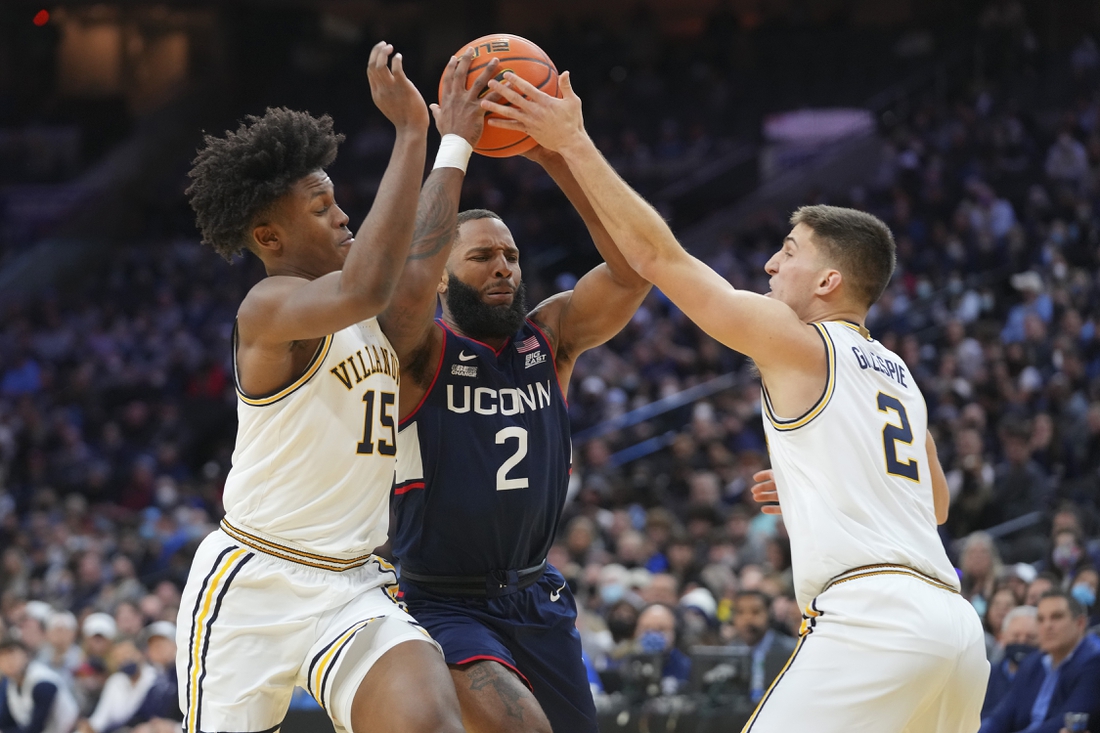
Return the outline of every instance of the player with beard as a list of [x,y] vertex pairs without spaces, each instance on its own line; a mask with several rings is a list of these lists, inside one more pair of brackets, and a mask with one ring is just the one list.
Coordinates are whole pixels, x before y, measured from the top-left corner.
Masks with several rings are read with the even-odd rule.
[[[394,553],[400,563],[403,600],[443,648],[456,686],[467,731],[551,731],[573,733],[597,732],[594,707],[575,626],[576,605],[560,573],[546,562],[565,500],[571,464],[571,448],[566,399],[570,375],[579,354],[608,340],[626,326],[650,287],[629,268],[560,156],[539,148],[527,154],[555,179],[582,217],[604,262],[582,277],[574,290],[556,294],[527,313],[518,249],[506,224],[494,213],[481,209],[457,213],[463,175],[475,133],[464,139],[444,139],[440,149],[456,151],[447,163],[442,152],[421,193],[415,241],[436,242],[435,254],[408,261],[390,307],[379,320],[397,350],[408,353],[401,378],[398,469],[392,504],[397,518],[391,532]],[[451,67],[446,84],[463,84],[465,71]],[[435,320],[437,294],[442,297],[442,319]]]

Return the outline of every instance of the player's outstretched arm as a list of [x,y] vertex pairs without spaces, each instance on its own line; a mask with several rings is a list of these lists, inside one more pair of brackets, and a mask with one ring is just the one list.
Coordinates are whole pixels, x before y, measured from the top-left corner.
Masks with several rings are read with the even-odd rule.
[[690,318],[714,339],[753,358],[766,374],[773,367],[785,369],[819,362],[823,349],[816,331],[802,322],[787,305],[757,294],[735,290],[727,281],[682,248],[658,212],[622,180],[597,149],[584,130],[580,99],[572,90],[568,72],[560,77],[563,99],[553,98],[511,73],[505,75],[506,83],[490,82],[490,88],[499,93],[511,106],[483,100],[483,107],[510,119],[489,121],[491,125],[525,131],[546,147],[561,153],[616,244],[634,270],[661,289]]
[[[403,72],[401,54],[394,56],[391,70],[388,59],[393,47],[381,42],[372,49],[367,71],[373,102],[396,127],[396,141],[372,208],[359,229],[341,270],[311,280],[301,277],[269,277],[254,287],[241,305],[239,319],[242,341],[275,345],[321,337],[378,314],[388,304],[408,253],[413,231],[417,194],[424,165],[428,111],[420,94]],[[323,216],[334,204],[329,183],[326,191],[315,197],[313,214]]]
[[[547,330],[553,341],[560,374],[563,367],[570,370],[573,361],[579,354],[609,340],[627,324],[651,288],[650,283],[635,272],[617,247],[561,155],[537,145],[526,156],[540,164],[560,187],[583,220],[596,247],[605,262],[583,276],[573,290],[553,296],[542,303],[532,312],[532,318]],[[569,380],[563,375],[563,383]]]
[[474,57],[471,50],[460,57],[452,57],[445,70],[440,104],[430,106],[441,136],[456,135],[469,146],[465,152],[445,153],[443,147],[451,148],[456,141],[449,139],[442,143],[440,155],[420,194],[411,246],[392,301],[379,317],[379,323],[413,382],[422,382],[435,362],[431,359],[437,329],[432,327],[437,301],[437,291],[456,231],[456,220],[468,154],[481,135],[485,113],[480,107],[478,97],[485,89],[488,81],[496,71],[499,61],[493,58],[469,89],[465,85],[468,71]]

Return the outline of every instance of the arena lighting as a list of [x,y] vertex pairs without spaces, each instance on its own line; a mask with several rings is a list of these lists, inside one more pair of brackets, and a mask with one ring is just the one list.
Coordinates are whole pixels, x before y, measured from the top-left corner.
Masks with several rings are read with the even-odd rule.
[[48,10],[42,9],[36,13],[33,19],[34,25],[40,27],[45,26],[49,22],[50,14]]

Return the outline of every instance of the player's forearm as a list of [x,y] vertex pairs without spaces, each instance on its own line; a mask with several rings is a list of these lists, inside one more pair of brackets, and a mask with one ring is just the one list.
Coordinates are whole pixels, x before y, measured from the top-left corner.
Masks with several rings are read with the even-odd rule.
[[583,220],[597,250],[607,265],[613,280],[627,289],[640,289],[648,286],[648,282],[633,269],[620,251],[611,235],[601,220],[581,185],[577,180],[564,158],[558,154],[548,152],[539,159],[540,163],[566,196]]
[[362,317],[376,314],[386,306],[393,292],[399,275],[408,255],[414,228],[418,190],[422,177],[426,152],[426,134],[423,129],[399,129],[389,163],[380,183],[374,204],[356,234],[356,241],[344,264],[340,284],[341,291],[353,296],[372,312]]
[[584,136],[575,143],[562,149],[562,155],[615,244],[632,268],[647,280],[654,283],[659,276],[661,259],[682,250],[670,230],[658,213],[617,174],[588,137]]
[[387,308],[380,316],[380,323],[401,359],[409,348],[415,348],[424,332],[430,327],[435,310],[437,288],[456,232],[456,220],[464,174],[460,168],[442,167],[433,170],[425,182],[420,194],[411,244],[396,292]]

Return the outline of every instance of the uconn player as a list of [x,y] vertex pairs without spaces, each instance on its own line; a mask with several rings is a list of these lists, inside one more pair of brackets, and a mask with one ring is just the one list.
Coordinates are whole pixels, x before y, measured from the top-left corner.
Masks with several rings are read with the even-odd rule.
[[354,240],[323,168],[333,161],[339,141],[330,119],[276,108],[221,138],[208,137],[196,160],[189,193],[205,241],[228,258],[247,248],[261,259],[268,275],[250,290],[239,308],[233,350],[240,426],[224,493],[225,519],[198,547],[181,602],[177,635],[179,695],[186,733],[205,731],[268,732],[279,730],[296,684],[306,688],[326,710],[338,731],[461,731],[459,705],[438,647],[397,603],[394,569],[371,552],[386,539],[388,500],[396,458],[396,398],[403,355],[388,342],[375,317],[387,303],[410,248],[416,196],[423,167],[428,116],[422,97],[403,73],[400,54],[388,65],[392,46],[381,42],[372,49],[367,73],[374,102],[396,127],[395,146],[371,211]]
[[[480,732],[553,731],[560,733],[596,732],[595,712],[575,627],[576,606],[561,574],[545,563],[564,504],[570,468],[570,440],[566,403],[569,380],[577,355],[611,338],[628,322],[650,288],[619,254],[561,158],[537,147],[530,155],[555,179],[582,216],[605,263],[583,276],[572,291],[560,293],[527,312],[518,249],[507,226],[492,212],[474,209],[456,217],[464,168],[471,148],[467,140],[444,139],[441,150],[455,146],[451,162],[440,160],[424,186],[418,217],[418,237],[454,245],[407,264],[392,304],[379,320],[397,349],[408,350],[402,377],[398,469],[392,504],[397,520],[391,533],[394,553],[401,564],[401,587],[409,609],[441,645],[451,669],[467,729]],[[466,73],[452,62],[449,84],[462,85]],[[442,320],[434,321],[437,297],[443,300]]]
[[515,106],[484,100],[481,105],[512,119],[500,125],[526,131],[542,144],[561,153],[629,262],[714,338],[754,359],[762,376],[765,425],[779,502],[791,539],[795,590],[806,614],[798,647],[745,728],[756,733],[810,729],[824,733],[887,731],[967,733],[977,730],[988,672],[980,621],[960,594],[958,580],[937,535],[936,524],[947,519],[947,486],[927,426],[926,403],[902,360],[873,339],[863,325],[868,310],[885,289],[894,268],[894,242],[886,225],[868,213],[825,206],[804,207],[791,216],[792,230],[765,268],[771,277],[769,296],[739,291],[680,246],[660,216],[616,175],[584,131],[579,100],[562,74],[563,99],[553,99],[511,75],[489,85]]

